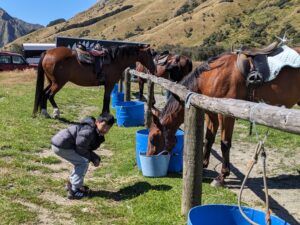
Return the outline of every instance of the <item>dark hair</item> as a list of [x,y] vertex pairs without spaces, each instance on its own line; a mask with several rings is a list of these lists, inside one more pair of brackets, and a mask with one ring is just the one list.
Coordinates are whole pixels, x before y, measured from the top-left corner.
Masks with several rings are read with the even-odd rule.
[[115,119],[113,115],[109,113],[102,113],[102,115],[101,113],[97,119],[97,121],[101,122],[105,121],[108,125],[113,125],[115,121]]

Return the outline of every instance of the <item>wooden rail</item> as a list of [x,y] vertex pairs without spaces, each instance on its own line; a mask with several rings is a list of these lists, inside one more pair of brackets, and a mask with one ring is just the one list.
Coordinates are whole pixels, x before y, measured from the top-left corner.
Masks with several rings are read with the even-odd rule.
[[[204,110],[222,114],[228,116],[246,120],[292,133],[300,134],[300,110],[288,109],[269,105],[261,103],[255,103],[242,100],[218,98],[214,98],[191,92],[184,86],[175,83],[168,80],[151,75],[138,72],[134,70],[127,70],[124,77],[132,75],[147,79],[148,83],[148,108],[146,114],[146,124],[148,128],[150,124],[153,89],[153,83],[158,84],[168,90],[177,95],[180,99],[186,102],[184,124],[184,151],[183,174],[182,202],[181,209],[182,214],[187,214],[191,207],[201,204],[202,186],[202,173],[203,151],[204,123]],[[129,95],[124,99],[130,99]],[[126,77],[125,80],[131,80]],[[130,82],[124,85],[130,85]]]
[[[194,93],[190,98],[191,104],[197,107],[202,108],[208,111],[214,112],[241,119],[250,121],[270,127],[281,130],[286,131],[291,133],[300,134],[300,110],[293,109],[289,109],[282,107],[272,106],[267,104],[261,103],[255,103],[247,101],[234,99],[214,98],[199,94]],[[184,102],[190,92],[187,88],[179,84],[177,84],[163,78],[161,78],[148,74],[140,73],[134,70],[128,71],[132,74],[152,81],[153,83],[158,84],[163,87],[174,93]]]

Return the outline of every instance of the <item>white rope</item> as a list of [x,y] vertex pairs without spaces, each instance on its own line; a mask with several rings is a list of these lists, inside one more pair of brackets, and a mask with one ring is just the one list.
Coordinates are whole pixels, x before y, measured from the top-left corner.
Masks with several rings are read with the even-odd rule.
[[263,140],[258,142],[257,147],[256,145],[255,153],[251,162],[250,163],[249,168],[245,176],[241,186],[238,198],[238,204],[240,212],[242,215],[250,224],[255,225],[259,225],[250,219],[243,211],[242,206],[241,208],[242,193],[245,186],[247,180],[254,166],[257,162],[258,156],[261,151],[261,155],[263,160],[263,177],[265,194],[266,206],[266,217],[265,217],[267,225],[270,225],[270,212],[269,205],[268,190],[267,185],[266,168],[266,164],[265,162],[266,158],[266,154],[264,150],[264,144],[266,140],[269,133],[269,129],[268,129],[265,135]]
[[254,123],[255,121],[253,114],[255,109],[260,107],[260,106],[265,103],[261,103],[261,102],[256,104],[250,108],[249,117],[250,122]]
[[191,102],[191,98],[193,95],[197,95],[197,93],[191,92],[189,91],[187,95],[186,94],[185,103],[185,107],[188,108],[190,107]]

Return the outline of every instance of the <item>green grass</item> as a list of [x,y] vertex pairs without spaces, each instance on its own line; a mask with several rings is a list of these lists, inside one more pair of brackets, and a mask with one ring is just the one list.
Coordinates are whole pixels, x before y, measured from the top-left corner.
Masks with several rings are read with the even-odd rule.
[[[45,193],[52,193],[61,199],[65,199],[66,195],[64,188],[66,177],[53,177],[57,172],[50,166],[60,164],[61,160],[50,153],[46,156],[40,155],[41,151],[50,151],[50,139],[59,129],[67,127],[68,124],[58,120],[46,119],[40,116],[32,119],[31,114],[33,105],[34,87],[33,82],[18,84],[0,84],[1,107],[0,116],[0,216],[1,224],[32,224],[41,223],[38,208],[32,208],[27,205],[32,204],[41,208],[56,220],[52,224],[64,223],[66,213],[77,224],[127,224],[131,225],[138,224],[186,224],[186,217],[181,216],[181,206],[182,180],[181,175],[175,175],[163,178],[145,178],[137,168],[135,161],[135,132],[143,127],[125,128],[113,127],[107,136],[103,148],[108,149],[112,152],[112,156],[102,156],[102,166],[94,171],[92,178],[86,180],[87,184],[94,190],[92,198],[72,202],[71,204],[62,204],[50,198],[46,199],[42,197]],[[72,85],[68,85],[58,93],[56,100],[63,114],[61,115],[65,120],[76,121],[87,115],[97,116],[102,106],[103,88],[84,88]],[[204,204],[215,203],[237,204],[236,196],[227,188],[213,188],[209,186],[210,180],[204,180],[202,200]],[[274,142],[285,145],[282,139],[286,139],[285,134],[274,133]],[[299,138],[295,137],[293,144],[289,140],[290,145],[299,144]]]

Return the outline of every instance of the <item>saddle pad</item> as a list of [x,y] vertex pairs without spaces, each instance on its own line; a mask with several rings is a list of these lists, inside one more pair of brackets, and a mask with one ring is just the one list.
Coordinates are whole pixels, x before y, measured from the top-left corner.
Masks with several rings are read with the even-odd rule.
[[95,57],[91,55],[87,52],[80,50],[82,49],[76,48],[75,51],[76,51],[78,60],[83,63],[92,64],[95,62]]
[[270,71],[270,75],[265,81],[265,82],[270,81],[276,78],[279,73],[283,67],[288,66],[292,67],[293,68],[300,68],[300,55],[294,50],[285,45],[281,47],[279,47],[283,49],[283,51],[278,54],[274,56],[268,56],[267,59]]

